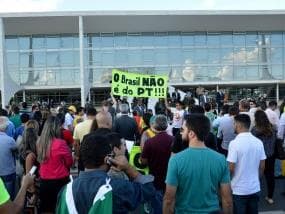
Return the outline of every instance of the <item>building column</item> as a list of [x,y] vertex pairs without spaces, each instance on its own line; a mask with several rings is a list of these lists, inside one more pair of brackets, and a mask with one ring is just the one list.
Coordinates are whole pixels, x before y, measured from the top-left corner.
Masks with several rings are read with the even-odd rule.
[[88,93],[88,89],[89,87],[86,74],[84,67],[84,34],[83,17],[81,16],[79,16],[79,48],[80,66],[80,79],[81,97],[81,106],[84,107],[85,107],[87,97]]
[[23,99],[23,100],[21,101],[26,102],[26,94],[24,89],[23,91],[23,95],[22,93]]
[[17,91],[21,90],[22,87],[21,87],[16,83],[12,80],[8,72],[6,64],[5,44],[5,33],[4,22],[3,18],[0,18],[0,78],[1,94],[2,108],[4,109],[6,104],[7,105],[8,105],[10,100],[14,95]]
[[219,90],[219,85],[216,85],[216,92],[220,91]]
[[278,105],[279,99],[279,83],[277,83],[276,86],[276,101]]

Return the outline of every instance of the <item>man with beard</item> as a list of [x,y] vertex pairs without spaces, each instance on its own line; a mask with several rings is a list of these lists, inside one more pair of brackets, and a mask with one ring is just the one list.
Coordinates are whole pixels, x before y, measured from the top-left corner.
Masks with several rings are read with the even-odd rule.
[[232,201],[230,185],[230,176],[226,160],[224,156],[206,147],[204,141],[205,137],[209,134],[210,128],[210,122],[206,116],[199,114],[191,114],[183,124],[181,131],[182,139],[189,142],[189,147],[183,151],[171,157],[168,166],[166,181],[166,189],[164,197],[163,209],[163,213],[167,214],[170,213],[219,213],[220,209],[219,202],[219,192],[221,197],[223,213],[232,213]]

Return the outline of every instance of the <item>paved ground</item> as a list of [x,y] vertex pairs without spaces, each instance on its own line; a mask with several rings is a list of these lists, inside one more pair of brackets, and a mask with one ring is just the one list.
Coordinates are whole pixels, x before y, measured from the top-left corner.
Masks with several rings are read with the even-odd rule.
[[285,214],[285,196],[281,194],[281,193],[285,192],[285,178],[281,178],[283,179],[276,179],[276,184],[275,188],[274,199],[275,203],[271,205],[270,205],[265,201],[266,191],[265,181],[263,178],[262,183],[262,190],[260,199],[259,206],[260,213],[265,214]]

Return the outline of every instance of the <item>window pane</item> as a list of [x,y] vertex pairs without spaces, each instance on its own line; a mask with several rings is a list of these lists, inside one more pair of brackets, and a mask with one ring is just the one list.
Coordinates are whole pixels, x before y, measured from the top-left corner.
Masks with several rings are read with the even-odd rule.
[[101,46],[101,37],[97,36],[93,36],[91,42],[92,49],[93,48],[100,48]]
[[110,47],[114,47],[114,40],[113,36],[103,36],[102,38],[101,36],[102,48]]
[[73,48],[73,44],[74,40],[73,42],[73,37],[62,37],[61,40],[62,46],[61,44],[62,48],[68,49],[69,48]]
[[35,52],[33,53],[34,65],[36,67],[42,67],[46,65],[46,53],[44,52]]
[[23,68],[29,67],[29,58],[30,54],[28,53],[21,53],[20,56],[20,67]]
[[271,34],[271,46],[278,46],[276,47],[280,46],[279,47],[283,45],[282,33],[273,33],[275,34]]
[[272,68],[271,73],[274,78],[279,79],[283,79],[283,66],[281,65],[272,65]]
[[156,51],[155,49],[155,63],[158,65],[164,65],[168,64],[168,55],[167,50],[161,50],[157,49]]
[[126,50],[116,50],[115,53],[115,64],[116,66],[121,65],[127,65],[128,63],[128,51]]
[[281,48],[271,48],[271,62],[274,64],[281,64],[283,61],[283,49]]
[[185,46],[194,46],[194,36],[192,35],[182,35],[181,37],[182,41],[182,45]]
[[140,36],[128,36],[128,46],[131,47],[139,47],[140,45]]
[[59,53],[57,52],[47,52],[47,65],[48,67],[52,67],[59,66],[60,63],[58,62],[60,61],[59,58]]
[[258,49],[257,47],[255,48],[247,48],[246,51],[246,61],[249,63],[258,63],[259,53],[258,54]]
[[232,64],[233,62],[233,56],[234,58],[233,49],[231,48],[224,48],[222,49],[221,50],[221,59],[222,63],[228,64]]
[[246,72],[246,67],[244,66],[235,66],[234,69],[234,80],[245,80],[246,78],[247,73]]
[[22,50],[26,50],[30,49],[30,37],[19,37],[19,49]]
[[117,36],[114,38],[115,46],[116,47],[127,47],[127,36]]
[[234,48],[234,63],[237,64],[244,64],[246,61],[246,55],[245,48]]
[[7,59],[6,57],[7,61],[7,65],[10,66],[18,66],[19,62],[19,57],[17,52],[15,53],[11,52],[13,53],[6,53]]
[[247,69],[247,78],[251,80],[255,80],[259,79],[259,77],[258,66],[248,66]]
[[102,65],[105,66],[113,66],[114,64],[114,53],[115,52],[111,51],[106,52],[106,51],[102,53]]
[[170,64],[178,65],[183,64],[183,60],[182,56],[181,49],[169,49],[168,54],[169,52],[169,58]]
[[208,35],[207,40],[207,45],[210,46],[218,47],[220,44],[220,35]]
[[208,63],[207,62],[207,49],[195,49],[195,63],[204,64]]
[[141,51],[139,50],[129,50],[128,53],[128,57],[129,65],[133,65],[134,66],[138,65],[142,65],[142,58]]
[[206,46],[206,43],[207,39],[206,35],[202,35],[198,34],[200,35],[195,35],[195,46]]
[[94,51],[92,51],[92,65],[95,66],[100,66],[102,61],[102,57],[101,59],[102,56],[100,51],[98,50]]
[[218,75],[219,78],[224,81],[233,80],[233,67],[230,65],[224,65],[219,72]]
[[58,37],[47,37],[46,39],[47,45],[47,49],[59,49],[60,47],[60,38]]
[[143,63],[147,65],[154,65],[154,50],[142,50],[143,56]]
[[46,44],[45,43],[45,38],[43,37],[33,37],[32,40],[32,45],[33,49],[41,49],[45,48]]
[[152,35],[143,35],[141,39],[141,43],[143,47],[153,47],[154,45],[154,36]]
[[208,63],[211,64],[219,64],[220,62],[220,49],[216,49],[213,48],[209,49],[208,50]]
[[154,39],[155,46],[160,47],[166,47],[167,46],[167,42],[168,42],[167,36],[161,36],[157,35],[156,37],[155,35],[155,41]]
[[63,66],[66,65],[67,67],[67,65],[71,66],[74,65],[73,52],[74,51],[61,51],[60,55],[60,59],[61,63],[59,63]]
[[243,34],[236,34],[234,35],[233,36],[233,42],[234,46],[245,46],[245,35]]
[[257,46],[259,39],[257,34],[249,34],[247,35],[246,36],[246,45],[249,46]]
[[232,46],[233,44],[233,37],[230,33],[229,35],[222,35],[220,36],[221,40],[221,46]]
[[168,37],[168,45],[171,46],[176,47],[180,47],[181,45],[181,39],[180,35],[171,35],[169,36]]
[[190,64],[194,63],[194,51],[190,49],[187,49],[183,50],[183,60],[185,64]]
[[5,41],[6,49],[9,50],[17,50],[18,48],[18,41],[17,37],[13,37],[15,38],[6,38]]

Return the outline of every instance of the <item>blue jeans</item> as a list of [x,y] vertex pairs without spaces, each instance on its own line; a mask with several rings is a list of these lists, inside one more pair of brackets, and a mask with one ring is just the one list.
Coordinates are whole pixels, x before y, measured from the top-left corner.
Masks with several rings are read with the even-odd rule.
[[161,190],[156,190],[156,192],[155,196],[151,202],[152,208],[153,209],[152,212],[154,214],[162,214],[162,212],[163,198],[164,192]]
[[233,195],[234,214],[258,214],[258,206],[259,196],[259,192],[257,192],[257,193],[249,195]]
[[15,195],[15,191],[16,177],[16,173],[15,173],[8,175],[4,176],[0,176],[10,196],[11,200],[14,200]]

